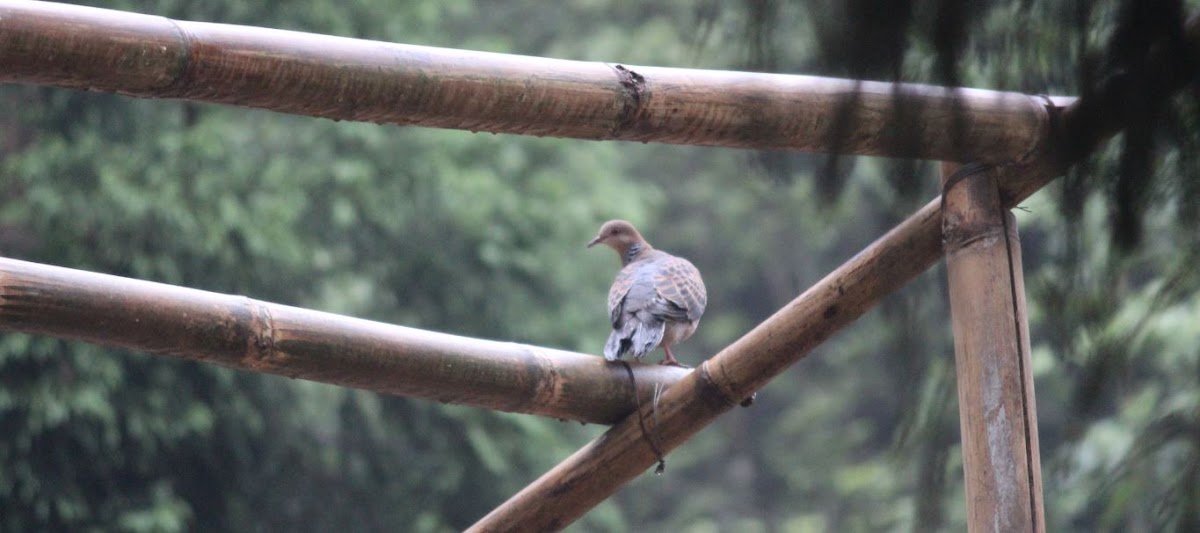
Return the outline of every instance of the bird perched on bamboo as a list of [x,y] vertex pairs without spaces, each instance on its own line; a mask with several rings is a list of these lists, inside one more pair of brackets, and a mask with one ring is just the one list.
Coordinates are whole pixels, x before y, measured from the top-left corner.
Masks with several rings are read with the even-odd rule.
[[628,351],[638,360],[661,345],[665,354],[662,365],[680,365],[671,350],[672,345],[687,339],[695,332],[707,303],[706,289],[699,272],[691,262],[652,247],[631,223],[623,220],[612,220],[603,224],[595,238],[587,246],[605,244],[616,251],[622,264],[608,295],[608,309],[612,331],[604,347],[605,359],[616,362]]

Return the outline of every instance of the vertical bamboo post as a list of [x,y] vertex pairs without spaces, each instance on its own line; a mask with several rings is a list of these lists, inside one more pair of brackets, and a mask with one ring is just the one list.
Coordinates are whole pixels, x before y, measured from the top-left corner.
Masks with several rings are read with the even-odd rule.
[[994,172],[977,169],[965,176],[952,176],[958,165],[943,164],[943,236],[946,255],[954,337],[968,520],[970,532],[1041,532],[1045,530],[1041,486],[1036,417],[1019,243],[1013,216],[1002,207]]

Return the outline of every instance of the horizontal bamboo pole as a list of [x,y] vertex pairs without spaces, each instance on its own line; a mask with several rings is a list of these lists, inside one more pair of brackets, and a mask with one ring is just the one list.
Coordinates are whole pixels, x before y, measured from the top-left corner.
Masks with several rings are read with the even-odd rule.
[[[0,330],[38,334],[212,363],[228,367],[424,399],[594,423],[612,424],[635,410],[630,380],[624,366],[609,364],[601,357],[512,343],[474,339],[375,322],[233,296],[5,258],[0,258]],[[641,402],[650,402],[656,382],[670,386],[690,371],[682,368],[633,363]]]
[[30,83],[153,98],[171,98],[236,105],[325,118],[529,135],[889,156],[945,160],[1017,161],[1027,156],[1042,142],[1049,128],[1040,99],[1023,94],[774,74],[617,65],[406,45],[242,26],[172,20],[162,17],[47,2],[0,0],[0,82]]

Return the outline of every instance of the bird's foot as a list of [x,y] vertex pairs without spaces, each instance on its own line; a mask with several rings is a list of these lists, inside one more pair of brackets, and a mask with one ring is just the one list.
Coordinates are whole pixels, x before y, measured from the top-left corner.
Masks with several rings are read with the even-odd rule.
[[686,367],[678,362],[678,361],[674,356],[669,346],[664,345],[663,350],[666,356],[660,361],[660,365],[664,365],[677,366],[687,368],[691,367]]
[[678,361],[672,357],[664,358],[659,364],[663,366],[673,366],[690,369],[691,367],[683,364]]

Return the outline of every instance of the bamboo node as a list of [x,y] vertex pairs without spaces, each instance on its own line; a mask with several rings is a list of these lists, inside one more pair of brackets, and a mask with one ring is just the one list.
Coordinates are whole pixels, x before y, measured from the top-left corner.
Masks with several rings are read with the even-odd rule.
[[162,89],[165,94],[182,94],[183,90],[187,84],[187,74],[191,68],[192,58],[193,42],[190,36],[176,20],[170,18],[162,17],[177,35],[176,42],[180,49],[174,65],[174,72],[168,78]]
[[[698,367],[698,375],[704,386],[699,389],[707,399],[716,400],[714,401],[724,407],[729,407],[742,404],[746,397],[736,392],[734,384],[716,378],[715,374],[711,370],[709,363],[712,360],[707,360]],[[751,397],[755,394],[751,392]]]
[[563,383],[553,356],[550,351],[536,346],[519,343],[509,343],[527,356],[527,368],[534,376],[530,379],[535,385],[532,395],[524,405],[538,405],[551,403],[557,398],[561,397],[563,393],[562,389]]
[[952,225],[954,221],[948,217],[943,227],[943,246],[945,252],[949,257],[968,250],[983,248],[989,248],[998,244],[1004,239],[1005,229],[999,226],[967,225]]
[[993,174],[997,167],[976,162],[972,162],[961,166],[943,181],[941,199],[943,249],[948,256],[970,248],[990,247],[1003,240],[1006,232],[1003,222],[1003,217],[990,212],[964,209],[961,203],[966,199],[974,198],[976,202],[987,204],[997,203],[998,187]]
[[622,107],[619,113],[611,135],[615,137],[633,123],[642,106],[642,99],[646,86],[646,80],[644,76],[633,70],[621,64],[610,65],[617,74],[620,86],[624,89],[619,96],[621,100]]
[[275,340],[275,324],[270,312],[270,307],[250,298],[244,298],[245,304],[253,318],[251,336],[252,348],[252,356],[249,365],[257,368],[265,365],[276,353]]

